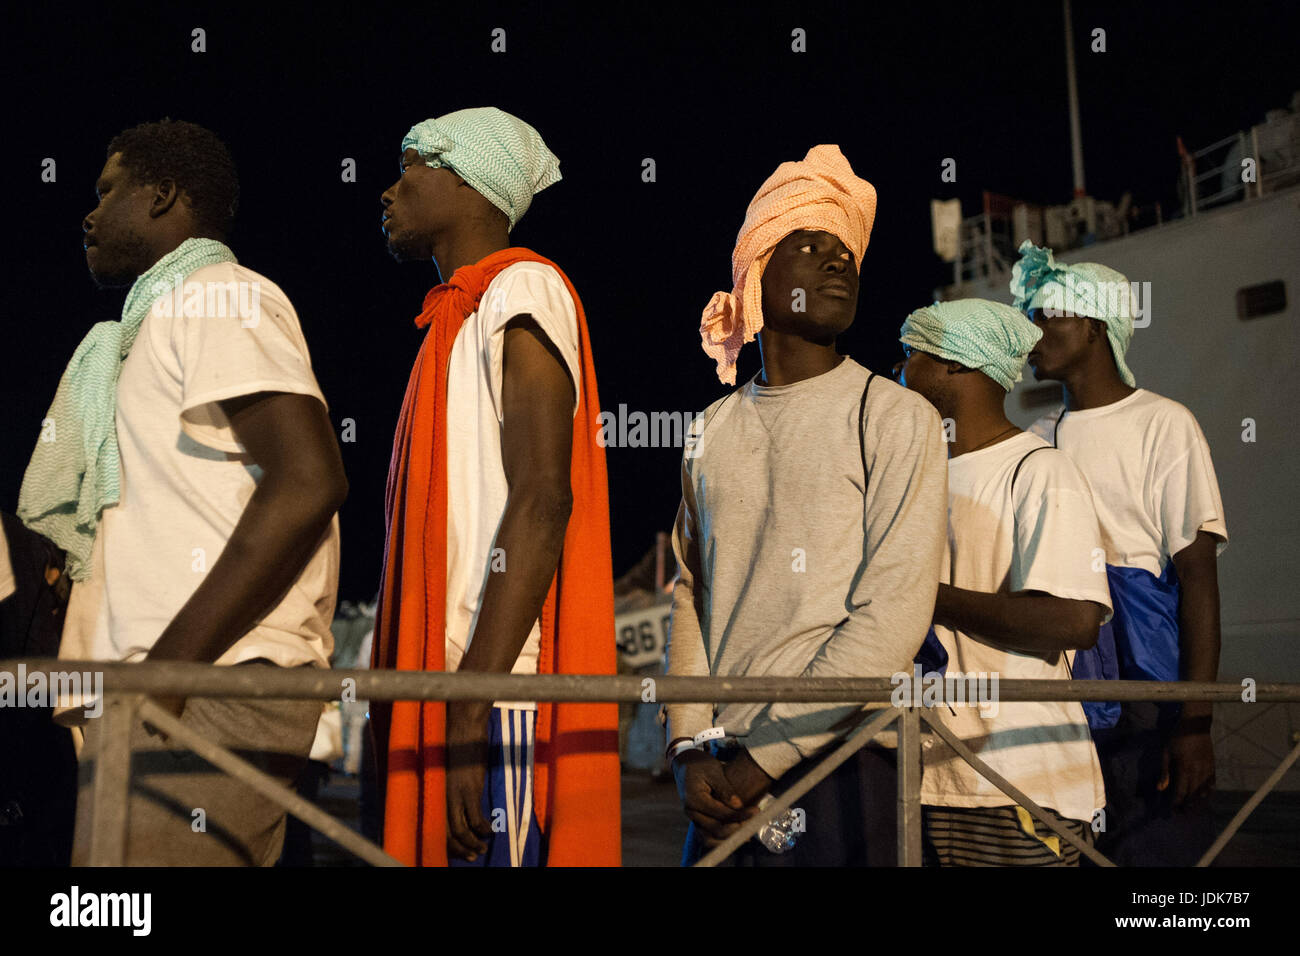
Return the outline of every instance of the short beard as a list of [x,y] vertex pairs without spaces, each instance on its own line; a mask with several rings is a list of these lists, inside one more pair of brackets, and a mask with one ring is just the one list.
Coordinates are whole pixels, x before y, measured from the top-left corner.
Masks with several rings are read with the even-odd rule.
[[[149,245],[140,233],[127,230],[114,244],[118,264],[115,268],[111,263],[108,269],[98,271],[90,269],[92,279],[99,289],[121,288],[132,285],[144,271],[152,265]],[[97,245],[102,255],[103,247]]]
[[432,243],[426,239],[406,233],[388,236],[386,245],[390,255],[398,262],[419,261],[430,261],[433,257],[433,250]]

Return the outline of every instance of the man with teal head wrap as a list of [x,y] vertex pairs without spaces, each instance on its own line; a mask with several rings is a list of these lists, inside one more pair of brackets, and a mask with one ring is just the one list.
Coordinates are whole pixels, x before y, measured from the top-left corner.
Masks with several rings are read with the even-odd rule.
[[[1219,598],[1216,560],[1228,542],[1224,512],[1208,444],[1193,414],[1182,404],[1136,386],[1125,360],[1135,312],[1127,278],[1095,262],[1068,266],[1056,263],[1050,250],[1024,243],[1011,280],[1011,293],[1044,334],[1028,358],[1037,379],[1061,381],[1063,404],[1035,423],[1031,429],[1072,457],[1092,489],[1105,547],[1105,563],[1115,613],[1097,645],[1114,644],[1114,662],[1094,675],[1076,661],[1074,676],[1148,680],[1217,680],[1220,643]],[[1214,827],[1208,799],[1214,778],[1210,703],[1163,704],[1128,702],[1090,715],[1107,790],[1106,829],[1098,841],[1099,849],[1121,865],[1193,865],[1212,840]]]
[[402,150],[415,149],[425,165],[431,168],[448,167],[507,216],[511,231],[526,211],[536,193],[560,180],[559,161],[549,150],[537,130],[527,123],[495,107],[483,107],[460,110],[414,125],[402,141]]
[[[414,323],[426,331],[414,362],[390,459],[388,537],[375,630],[374,668],[510,673],[614,673],[613,607],[607,577],[609,546],[604,455],[595,437],[598,402],[585,311],[571,282],[554,262],[511,242],[510,233],[539,191],[559,180],[558,161],[532,126],[496,108],[462,110],[419,123],[402,139],[401,175],[380,197],[383,231],[394,259],[434,266],[439,276]],[[618,754],[602,744],[584,748],[583,756],[554,763],[549,742],[592,732],[591,739],[612,740],[600,727],[616,727],[617,709],[600,705],[573,723],[569,704],[453,700],[445,707],[374,705],[371,714],[383,791],[385,848],[401,861],[422,865],[516,866],[618,864]],[[583,621],[573,616],[578,600],[591,612]]]
[[[903,384],[928,399],[944,418],[948,445],[948,536],[933,619],[933,632],[946,650],[952,671],[1024,679],[1067,679],[1067,653],[1092,646],[1111,607],[1105,573],[1091,563],[1101,539],[1089,489],[1077,466],[1039,437],[1022,431],[1005,417],[1004,402],[1042,333],[1013,307],[979,298],[932,304],[907,316],[899,336],[908,357],[900,365]],[[1014,702],[981,712],[966,706],[934,709],[937,718],[1075,838],[1064,842],[979,775],[941,741],[927,750],[922,789],[924,854],[929,865],[1078,865],[1082,846],[1092,843],[1090,821],[1104,800],[1101,771],[1080,703]]]
[[[1101,343],[1095,325],[1081,320],[1096,319],[1104,328],[1104,350],[1098,345],[1097,351],[1112,358],[1119,377],[1126,386],[1133,387],[1136,381],[1124,360],[1133,335],[1135,309],[1131,284],[1123,274],[1100,263],[1056,264],[1051,250],[1025,241],[1019,248],[1022,257],[1013,268],[1011,286],[1015,307],[1025,312],[1036,322],[1055,319],[1072,320],[1074,329],[1091,333],[1088,343]],[[1041,361],[1051,362],[1050,354],[1057,350],[1052,336],[1030,360],[1037,378],[1051,378],[1041,369]]]
[[939,302],[911,313],[905,321],[900,332],[900,341],[905,347],[958,363],[966,368],[981,371],[1008,392],[1018,382],[1027,356],[1042,334],[1016,310],[1003,304],[981,299],[966,299],[953,302]]

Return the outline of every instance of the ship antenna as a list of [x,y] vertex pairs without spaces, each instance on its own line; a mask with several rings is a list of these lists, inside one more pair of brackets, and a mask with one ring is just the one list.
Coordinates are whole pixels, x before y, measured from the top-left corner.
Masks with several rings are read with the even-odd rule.
[[1063,0],[1066,62],[1070,119],[1074,196],[1079,197],[1086,195],[1084,173],[1073,36],[1070,0]]

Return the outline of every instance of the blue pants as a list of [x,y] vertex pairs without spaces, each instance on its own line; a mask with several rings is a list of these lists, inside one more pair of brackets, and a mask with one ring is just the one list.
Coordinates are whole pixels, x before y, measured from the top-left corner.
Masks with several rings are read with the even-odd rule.
[[533,768],[535,711],[514,710],[493,707],[489,719],[489,765],[481,807],[484,816],[494,831],[484,839],[488,847],[486,854],[480,855],[472,863],[452,857],[448,863],[454,867],[480,867],[541,866],[542,833],[533,810]]

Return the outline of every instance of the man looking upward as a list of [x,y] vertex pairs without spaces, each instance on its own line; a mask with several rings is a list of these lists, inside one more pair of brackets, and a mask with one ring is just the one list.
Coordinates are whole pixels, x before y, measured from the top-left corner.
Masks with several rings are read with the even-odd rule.
[[[402,142],[401,177],[381,196],[383,229],[394,258],[433,264],[443,281],[429,292],[415,324],[427,330],[409,382],[394,443],[387,495],[388,536],[374,651],[375,666],[406,670],[602,674],[616,673],[605,457],[596,440],[599,406],[585,315],[578,295],[560,267],[527,249],[509,246],[509,234],[538,192],[559,179],[558,161],[532,126],[496,108],[466,109],[415,125]],[[373,708],[379,755],[386,760],[385,847],[405,863],[425,865],[618,865],[620,848],[616,705],[498,701],[398,702],[391,708]]]

